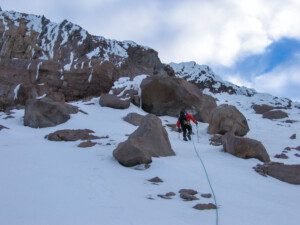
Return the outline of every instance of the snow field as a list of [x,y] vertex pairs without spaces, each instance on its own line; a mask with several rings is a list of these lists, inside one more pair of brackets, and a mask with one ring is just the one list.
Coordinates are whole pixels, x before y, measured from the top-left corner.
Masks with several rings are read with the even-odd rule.
[[[149,169],[141,170],[142,167],[127,168],[122,166],[113,158],[112,153],[119,143],[127,140],[127,136],[138,128],[122,120],[130,111],[145,115],[144,111],[132,105],[127,110],[117,110],[98,106],[99,97],[88,102],[72,102],[89,115],[81,113],[72,116],[69,121],[56,127],[36,129],[23,126],[24,110],[14,110],[13,119],[4,119],[7,115],[0,112],[0,124],[9,128],[0,131],[0,217],[1,223],[8,225],[26,224],[30,225],[41,224],[66,224],[141,225],[184,225],[215,224],[215,210],[199,211],[191,208],[198,203],[214,203],[213,198],[206,199],[197,194],[199,201],[186,202],[180,199],[178,191],[183,188],[190,188],[202,193],[211,193],[204,171],[191,142],[182,142],[182,136],[166,127],[175,156],[171,157],[154,158]],[[210,135],[205,132],[209,124],[198,123],[199,143],[196,136],[197,130],[193,124],[195,146],[205,165],[215,192],[219,209],[219,224],[228,225],[278,224],[297,225],[300,217],[299,213],[300,187],[279,181],[270,177],[262,177],[251,168],[261,162],[255,159],[240,159],[222,151],[222,146],[216,147],[209,145]],[[243,99],[220,95],[218,105],[226,100],[233,104],[246,116],[251,131],[246,136],[261,141],[266,148],[272,161],[279,161],[291,164],[299,164],[300,158],[294,156],[296,149],[288,153],[289,159],[277,159],[272,156],[280,153],[286,146],[295,147],[299,145],[299,123],[290,124],[264,119],[245,104],[239,104]],[[95,140],[98,144],[90,148],[78,148],[77,145],[82,141],[70,142],[54,142],[46,140],[44,136],[57,130],[66,129],[86,129],[92,129],[98,137],[109,135],[108,139]],[[289,119],[300,120],[300,109],[285,110],[290,114]],[[165,116],[161,117],[163,125],[176,123],[177,118]],[[177,194],[169,201],[156,196],[171,191]],[[156,185],[146,181],[158,175],[164,182]],[[297,140],[288,139],[293,133],[297,133]]]

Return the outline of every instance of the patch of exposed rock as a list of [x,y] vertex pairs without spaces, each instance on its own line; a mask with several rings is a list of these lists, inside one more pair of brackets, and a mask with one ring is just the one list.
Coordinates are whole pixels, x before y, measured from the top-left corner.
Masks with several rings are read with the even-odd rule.
[[222,134],[222,135],[228,132],[231,132],[238,136],[242,136],[246,135],[249,130],[248,124],[246,119],[242,113],[233,106],[225,104],[223,104],[212,110],[209,122],[208,133],[211,134]]
[[10,129],[2,125],[0,125],[0,131],[3,129]]
[[258,163],[254,170],[264,176],[268,175],[287,183],[296,184],[300,184],[300,165],[288,165],[281,163],[273,162],[269,162],[271,163],[266,163],[262,165]]
[[203,210],[212,209],[216,209],[217,208],[215,204],[211,203],[205,204],[200,204],[200,203],[196,205],[192,208],[194,208],[198,210]]
[[113,155],[118,162],[123,165],[128,167],[135,166],[141,164],[147,164],[152,162],[152,157],[170,156],[174,156],[175,152],[172,150],[168,135],[159,118],[152,114],[148,114],[148,115],[144,117],[138,129],[133,133],[129,137],[126,141],[119,144],[117,148],[113,151]]
[[262,143],[256,140],[248,138],[238,137],[229,132],[224,135],[222,139],[223,145],[225,152],[227,152],[237,157],[246,159],[251,158],[256,158],[263,162],[270,162],[270,158],[265,148]]
[[31,99],[26,102],[24,120],[24,125],[34,128],[52,127],[65,122],[70,119],[70,114],[78,113],[78,108],[69,104],[61,102],[55,102],[49,98],[45,98],[41,99]]
[[94,131],[87,129],[76,129],[78,130],[72,129],[66,129],[62,130],[56,131],[45,136],[45,138],[51,141],[70,141],[85,140],[89,140],[100,139],[100,137],[91,134],[95,132]]
[[100,98],[99,103],[102,107],[108,107],[116,109],[127,109],[130,105],[130,101],[125,99],[125,100],[122,99],[112,94],[102,94]]
[[276,154],[274,157],[274,158],[287,159],[288,157],[286,154],[282,153],[280,154]]
[[263,113],[263,118],[272,119],[270,120],[275,119],[280,119],[288,117],[288,114],[287,113],[280,110],[274,110],[270,111]]
[[127,114],[123,119],[125,119],[123,120],[135,126],[140,126],[142,120],[144,116],[141,115],[137,113],[131,113]]
[[82,148],[86,148],[95,146],[97,143],[95,142],[93,142],[89,140],[90,141],[83,142],[78,145],[78,147]]
[[215,99],[210,96],[206,95],[201,92],[197,86],[182,79],[171,77],[152,76],[147,78],[142,81],[141,86],[142,94],[141,92],[142,108],[147,112],[152,113],[158,116],[166,115],[171,116],[177,116],[182,108],[184,108],[195,117],[196,120],[204,122],[208,122],[211,111],[217,106]]
[[150,179],[147,181],[154,183],[161,183],[164,181],[162,179],[156,176],[156,177]]

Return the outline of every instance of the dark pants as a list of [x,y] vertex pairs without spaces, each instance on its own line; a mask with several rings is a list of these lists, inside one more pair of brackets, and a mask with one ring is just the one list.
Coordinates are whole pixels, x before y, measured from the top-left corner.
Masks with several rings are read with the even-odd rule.
[[186,137],[186,133],[188,129],[188,134],[191,135],[192,133],[192,128],[190,124],[185,124],[182,126],[183,136],[184,137]]

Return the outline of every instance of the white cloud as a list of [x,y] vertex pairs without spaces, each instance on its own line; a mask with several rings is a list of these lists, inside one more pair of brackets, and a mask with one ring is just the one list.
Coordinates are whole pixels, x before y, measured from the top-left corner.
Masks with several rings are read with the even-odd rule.
[[254,76],[250,79],[244,78],[238,74],[222,76],[224,77],[222,78],[233,83],[240,86],[244,86],[249,88],[253,88],[259,92],[269,93],[275,96],[283,97],[287,97],[295,101],[300,99],[300,90],[299,92],[300,84],[300,65],[295,63],[291,64],[289,63],[285,63],[275,68],[271,71],[267,73],[258,76]]
[[129,0],[52,0],[39,1],[33,0],[22,1],[18,0],[4,0],[1,8],[22,11],[29,13],[43,14],[50,19],[59,22],[65,18],[80,25],[92,34],[99,35],[119,40],[131,40],[152,47],[158,51],[163,62],[169,62],[196,61],[200,64],[204,64],[230,66],[234,64],[237,59],[251,54],[262,53],[270,43],[283,37],[300,38],[300,1],[296,0],[216,0],[207,1],[203,0],[167,1],[151,0],[147,1]]

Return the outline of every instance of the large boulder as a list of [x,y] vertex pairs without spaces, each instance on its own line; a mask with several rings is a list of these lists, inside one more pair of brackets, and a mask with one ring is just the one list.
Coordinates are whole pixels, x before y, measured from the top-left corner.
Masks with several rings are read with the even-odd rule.
[[159,116],[166,115],[173,116],[177,116],[182,108],[184,108],[195,117],[196,120],[203,122],[208,122],[210,114],[213,109],[217,107],[215,99],[210,96],[204,94],[200,91],[198,87],[193,84],[188,82],[183,79],[176,78],[174,77],[152,76],[143,80],[141,84],[141,96],[142,108],[146,111],[154,114]]
[[130,101],[126,100],[123,100],[112,94],[102,94],[100,98],[99,104],[104,107],[108,107],[116,109],[127,109],[130,105]]
[[222,140],[224,149],[224,151],[229,153],[240,158],[248,159],[249,158],[256,158],[263,162],[269,162],[270,158],[265,148],[262,143],[258,141],[253,139],[234,136],[232,133],[228,132],[223,136]]
[[258,164],[254,169],[259,173],[263,175],[268,175],[285,182],[293,184],[300,184],[300,165],[287,165],[282,163],[274,162],[269,162],[271,163],[266,163],[262,165]]
[[26,102],[24,120],[24,125],[34,128],[52,127],[65,122],[70,119],[70,114],[74,114],[78,112],[78,108],[69,104],[61,102],[55,102],[49,98],[44,98],[42,99],[31,99]]
[[135,126],[140,126],[141,124],[141,122],[144,116],[141,115],[137,113],[130,113],[126,115],[123,119],[125,121]]
[[280,119],[288,117],[288,114],[287,113],[280,110],[274,110],[270,111],[263,113],[263,118],[272,119]]
[[168,135],[162,124],[161,120],[153,114],[149,114],[144,117],[138,129],[133,133],[129,137],[126,141],[119,144],[117,148],[113,151],[113,155],[119,163],[125,166],[129,167],[141,164],[147,164],[153,162],[151,157],[170,156],[174,156],[175,152],[172,150]]
[[247,134],[249,130],[247,120],[242,113],[233,106],[225,104],[219,106],[212,111],[211,116],[209,122],[208,133],[211,134],[222,134],[222,135],[228,132],[232,132],[236,135],[239,136],[243,136]]

